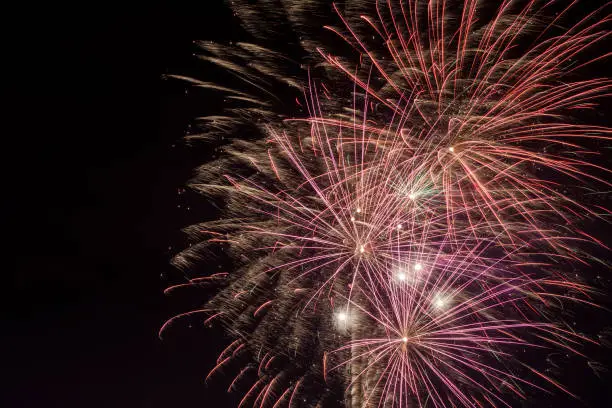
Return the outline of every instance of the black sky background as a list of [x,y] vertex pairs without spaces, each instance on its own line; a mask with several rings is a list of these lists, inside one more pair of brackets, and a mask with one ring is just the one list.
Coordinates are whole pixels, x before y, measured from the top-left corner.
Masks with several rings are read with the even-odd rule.
[[0,407],[224,407],[223,396],[203,387],[203,379],[221,344],[212,330],[181,339],[180,332],[163,343],[156,337],[160,325],[171,315],[190,306],[165,299],[162,292],[174,272],[169,263],[173,245],[182,244],[180,229],[191,222],[176,194],[208,152],[184,146],[180,141],[190,120],[207,109],[201,100],[196,110],[185,96],[183,84],[162,81],[163,73],[180,71],[193,64],[191,40],[201,38],[221,39],[232,32],[219,33],[231,20],[231,13],[218,1],[184,2],[102,2],[77,5],[27,5],[4,17],[19,19],[4,37],[3,95],[8,104],[4,116],[9,129],[3,133],[2,212],[3,249],[9,261],[4,267],[4,294],[2,298],[2,383],[0,387]]
[[[178,300],[165,298],[161,291],[177,276],[168,260],[184,244],[179,229],[210,215],[206,206],[193,197],[177,194],[197,166],[211,154],[202,146],[185,146],[180,140],[191,120],[216,102],[186,95],[184,84],[160,79],[167,73],[187,73],[201,68],[192,59],[192,39],[228,40],[241,35],[230,12],[219,1],[206,0],[193,4],[183,1],[83,3],[79,5],[23,5],[20,10],[6,14],[3,41],[3,89],[5,130],[3,134],[1,214],[4,256],[1,299],[2,335],[0,407],[216,407],[235,406],[224,391],[225,382],[214,380],[207,388],[202,381],[225,341],[219,331],[194,327],[176,331],[161,343],[156,332],[167,317],[194,306],[193,299]],[[605,407],[611,392],[593,376],[581,388],[590,394],[586,399]]]

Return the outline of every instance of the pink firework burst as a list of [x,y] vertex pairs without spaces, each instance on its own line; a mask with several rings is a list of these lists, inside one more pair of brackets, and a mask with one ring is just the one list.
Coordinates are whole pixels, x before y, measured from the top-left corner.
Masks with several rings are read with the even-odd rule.
[[[580,303],[595,307],[592,288],[568,274],[573,267],[594,261],[588,248],[606,245],[579,227],[585,219],[605,220],[609,213],[605,208],[581,197],[608,186],[608,170],[596,160],[598,143],[611,139],[609,128],[571,122],[572,112],[594,108],[596,99],[609,94],[612,82],[606,78],[576,79],[576,72],[608,54],[575,62],[588,48],[608,37],[609,17],[605,6],[585,15],[563,30],[559,26],[580,2],[503,0],[494,7],[475,1],[351,1],[333,6],[339,27],[325,26],[350,49],[340,58],[309,36],[301,44],[321,66],[305,73],[306,80],[281,76],[285,56],[253,44],[238,44],[235,50],[203,43],[204,59],[224,67],[248,84],[250,91],[192,80],[200,86],[220,91],[239,104],[226,114],[206,117],[208,135],[229,134],[220,157],[201,167],[191,186],[222,205],[222,217],[186,229],[198,243],[176,257],[175,264],[188,270],[193,263],[222,251],[235,267],[231,273],[198,276],[169,289],[214,282],[223,286],[204,308],[175,317],[166,324],[189,315],[205,315],[205,324],[221,323],[234,338],[208,376],[242,363],[228,390],[244,390],[238,406],[269,407],[295,406],[454,407],[510,406],[513,398],[526,399],[528,390],[573,392],[543,371],[525,362],[516,350],[556,349],[582,356],[580,344],[594,341],[571,328],[562,320],[565,305]],[[267,87],[272,77],[304,92],[297,102],[306,114],[288,119],[274,111],[275,96]],[[322,7],[322,2],[281,1],[297,32],[304,32],[308,13]],[[234,7],[250,31],[258,12],[275,2],[254,6],[237,1]],[[264,137],[239,137],[246,125]],[[240,64],[256,55],[261,59]]]

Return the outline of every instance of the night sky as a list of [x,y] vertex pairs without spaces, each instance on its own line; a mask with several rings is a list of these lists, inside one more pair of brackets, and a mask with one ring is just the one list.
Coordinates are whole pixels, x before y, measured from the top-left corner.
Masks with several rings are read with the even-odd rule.
[[[191,120],[216,102],[201,95],[186,95],[183,83],[161,79],[165,73],[202,74],[204,69],[192,59],[192,39],[231,40],[242,35],[230,12],[217,0],[203,0],[194,5],[184,1],[135,1],[127,6],[117,1],[66,5],[25,5],[14,15],[24,22],[4,37],[3,88],[7,131],[3,132],[2,193],[1,210],[4,254],[2,304],[2,376],[0,405],[6,407],[236,407],[234,398],[225,396],[226,381],[219,377],[206,386],[203,380],[225,342],[221,332],[196,326],[179,328],[161,342],[156,332],[168,317],[198,305],[199,296],[188,294],[182,299],[164,297],[161,291],[178,277],[169,260],[185,243],[179,229],[209,216],[212,210],[190,193],[178,194],[196,167],[212,154],[203,146],[186,146],[181,140]],[[585,390],[588,406],[576,401],[567,407],[612,406],[610,392],[605,386],[611,375],[576,380],[576,391]],[[600,361],[610,360],[608,351],[601,351]]]

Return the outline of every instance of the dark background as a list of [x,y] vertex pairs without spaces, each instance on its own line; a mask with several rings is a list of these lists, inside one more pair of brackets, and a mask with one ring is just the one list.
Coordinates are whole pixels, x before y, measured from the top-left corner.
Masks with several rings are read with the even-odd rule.
[[3,264],[2,323],[0,407],[224,407],[224,387],[204,386],[203,380],[223,343],[217,332],[203,329],[192,335],[176,330],[162,343],[156,333],[167,318],[193,306],[164,296],[161,292],[177,274],[169,264],[171,256],[184,245],[180,228],[208,215],[200,212],[191,217],[177,191],[189,179],[195,166],[208,156],[205,147],[187,147],[180,141],[192,119],[209,108],[201,97],[196,105],[186,95],[184,83],[161,80],[163,74],[199,69],[192,57],[192,39],[222,39],[233,34],[231,13],[218,1],[204,0],[194,4],[184,1],[119,2],[112,1],[72,5],[30,4],[4,16],[6,20],[19,19],[3,38],[3,98],[7,102],[3,117],[10,126],[2,134],[2,248],[8,263]]
[[[205,0],[193,4],[179,1],[82,3],[78,6],[25,4],[21,10],[6,14],[6,32],[2,41],[4,118],[1,204],[3,248],[2,334],[0,404],[9,407],[230,407],[222,381],[205,386],[203,381],[224,341],[220,332],[195,326],[176,330],[162,342],[157,337],[157,331],[165,319],[194,305],[191,301],[164,298],[162,290],[177,277],[168,260],[184,244],[179,229],[208,215],[191,196],[177,194],[195,167],[210,154],[203,146],[186,147],[180,140],[192,118],[208,110],[207,100],[186,95],[183,83],[161,80],[164,73],[188,73],[201,68],[192,59],[192,39],[228,40],[241,35],[230,12],[218,0]],[[592,376],[584,386],[591,404],[605,405],[610,399],[604,381]]]

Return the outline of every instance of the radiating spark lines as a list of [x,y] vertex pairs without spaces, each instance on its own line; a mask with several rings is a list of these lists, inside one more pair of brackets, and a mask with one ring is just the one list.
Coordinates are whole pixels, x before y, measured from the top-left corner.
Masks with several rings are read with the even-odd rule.
[[[606,78],[576,79],[575,73],[604,56],[588,57],[576,63],[583,53],[608,37],[609,13],[605,5],[560,28],[581,1],[500,1],[495,7],[476,0],[383,0],[332,5],[339,26],[324,26],[351,47],[352,55],[336,56],[323,45],[310,47],[326,71],[327,79],[307,71],[298,103],[305,115],[288,119],[257,109],[237,109],[234,115],[256,121],[263,138],[248,141],[235,134],[218,159],[201,167],[192,187],[223,203],[222,218],[187,229],[201,245],[177,256],[176,265],[187,267],[216,243],[237,266],[229,275],[194,278],[169,288],[168,292],[203,283],[225,285],[206,307],[177,317],[205,315],[205,322],[221,322],[235,339],[221,354],[209,377],[249,354],[256,363],[241,369],[228,388],[244,392],[238,406],[268,407],[329,406],[370,407],[511,407],[514,399],[526,399],[528,389],[546,393],[558,390],[575,398],[575,392],[520,358],[516,350],[556,349],[583,357],[580,344],[594,341],[570,327],[560,318],[559,310],[572,302],[597,307],[592,287],[569,276],[569,265],[587,266],[592,260],[587,249],[606,244],[579,226],[586,219],[605,221],[610,214],[603,206],[583,199],[584,192],[610,187],[608,169],[597,159],[599,146],[612,138],[609,128],[572,122],[571,112],[596,108],[597,99],[611,95],[612,81]],[[264,89],[257,76],[228,59],[226,50],[210,46],[210,60],[228,69],[259,90]],[[320,3],[281,1],[295,22],[299,13]],[[236,2],[239,14],[251,24],[258,7]],[[274,64],[253,64],[252,68],[271,77],[279,73]],[[217,86],[223,92],[239,94],[243,103],[257,103],[257,97]],[[254,49],[273,59],[278,55],[242,44],[238,55]],[[213,127],[225,131],[237,123],[234,118]],[[345,394],[331,401],[334,386]],[[369,14],[356,13],[370,5]]]

